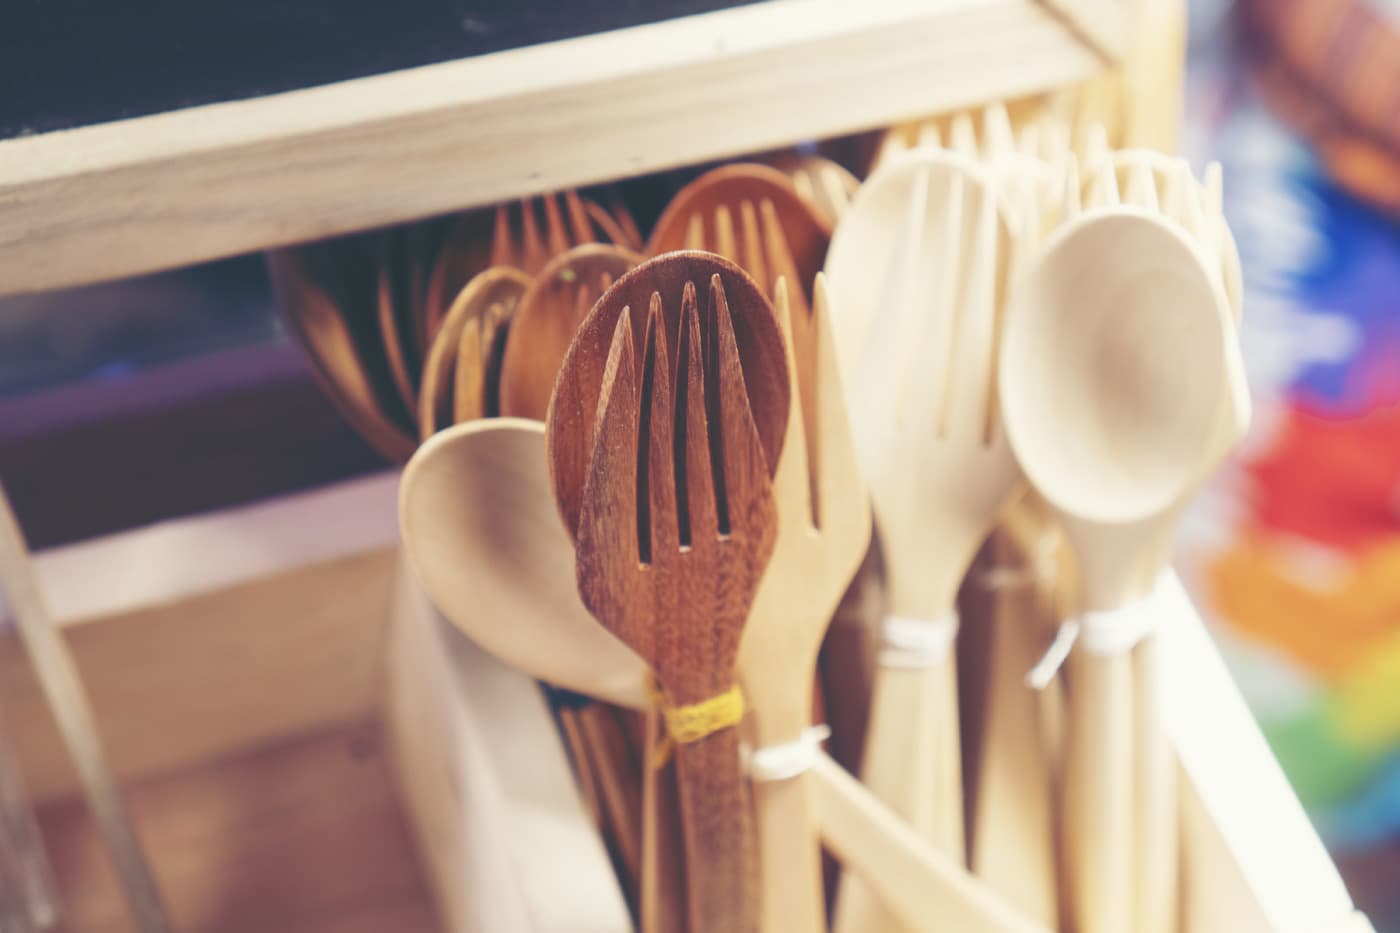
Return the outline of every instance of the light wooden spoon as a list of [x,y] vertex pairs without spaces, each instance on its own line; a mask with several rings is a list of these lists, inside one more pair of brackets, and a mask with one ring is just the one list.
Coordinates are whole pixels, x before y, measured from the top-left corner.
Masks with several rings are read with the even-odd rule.
[[462,423],[438,432],[426,440],[405,467],[399,494],[399,523],[410,566],[437,608],[478,644],[501,659],[554,686],[639,709],[646,707],[643,660],[596,622],[579,600],[574,578],[574,547],[555,513],[546,467],[543,424],[523,419],[501,418]]
[[[1054,233],[1030,274],[1018,286],[1005,323],[999,386],[1007,435],[1031,483],[1053,507],[1077,557],[1084,608],[1097,614],[1122,610],[1122,618],[1095,623],[1100,632],[1132,624],[1128,614],[1155,586],[1154,556],[1177,503],[1201,474],[1238,357],[1227,299],[1211,259],[1175,225],[1142,208],[1107,206],[1089,210]],[[1073,652],[1065,780],[1066,831],[1072,912],[1079,930],[1092,933],[1133,929],[1134,720],[1132,655],[1105,643]]]

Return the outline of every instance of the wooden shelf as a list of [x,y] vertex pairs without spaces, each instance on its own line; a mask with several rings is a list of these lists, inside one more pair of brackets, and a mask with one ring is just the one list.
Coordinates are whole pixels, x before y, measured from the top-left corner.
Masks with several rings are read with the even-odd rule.
[[1122,0],[899,0],[856,4],[841,0],[773,1],[251,99],[220,103],[0,142],[0,294],[47,290],[143,273],[442,213],[552,189],[589,184],[883,125],[930,112],[1059,88],[1092,75],[1118,54]]

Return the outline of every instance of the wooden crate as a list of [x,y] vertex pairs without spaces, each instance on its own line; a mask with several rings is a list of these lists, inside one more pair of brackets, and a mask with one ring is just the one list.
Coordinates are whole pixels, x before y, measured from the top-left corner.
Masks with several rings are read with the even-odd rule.
[[[37,556],[39,576],[97,708],[102,734],[179,929],[190,931],[490,931],[612,931],[626,928],[620,898],[597,837],[589,830],[542,701],[530,681],[487,658],[440,621],[398,565],[394,502],[398,476],[388,472],[250,506],[204,514],[48,550]],[[1127,94],[1119,106],[1136,142],[1171,146],[1184,37],[1181,0],[784,0],[300,91],[0,142],[0,295],[60,288],[274,247],[531,194],[870,128],[949,109],[1062,89],[1115,69]],[[1365,927],[1190,608],[1165,638],[1171,733],[1182,765],[1191,930],[1351,932]],[[48,712],[12,635],[0,639],[0,706],[36,801],[72,929],[102,933],[130,927]]]

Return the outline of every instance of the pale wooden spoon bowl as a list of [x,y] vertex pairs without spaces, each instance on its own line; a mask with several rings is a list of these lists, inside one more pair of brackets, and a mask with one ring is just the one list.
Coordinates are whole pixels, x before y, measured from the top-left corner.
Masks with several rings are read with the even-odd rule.
[[475,642],[504,661],[546,683],[628,707],[645,709],[644,664],[639,656],[596,622],[580,601],[575,582],[575,551],[555,511],[546,469],[543,424],[523,419],[503,418],[459,424],[431,436],[406,465],[399,494],[400,526],[409,563],[435,605]]

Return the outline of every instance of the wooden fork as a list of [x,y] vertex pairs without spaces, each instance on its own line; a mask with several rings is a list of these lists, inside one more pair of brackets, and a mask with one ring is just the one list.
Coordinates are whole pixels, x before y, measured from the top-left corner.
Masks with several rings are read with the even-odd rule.
[[[651,291],[639,354],[634,347],[631,305],[620,312],[603,371],[597,425],[580,505],[577,540],[578,580],[583,603],[607,627],[650,663],[671,710],[702,704],[732,690],[742,628],[775,539],[776,519],[770,472],[749,404],[725,286],[717,267],[690,253],[651,261],[629,275],[639,276],[682,264],[677,363],[672,371],[661,290]],[[690,933],[755,933],[759,923],[752,814],[740,756],[737,721],[696,740],[680,742],[675,750],[688,874]],[[772,315],[771,308],[741,308],[745,315]],[[625,297],[624,279],[611,295]],[[702,303],[694,279],[707,291]]]

